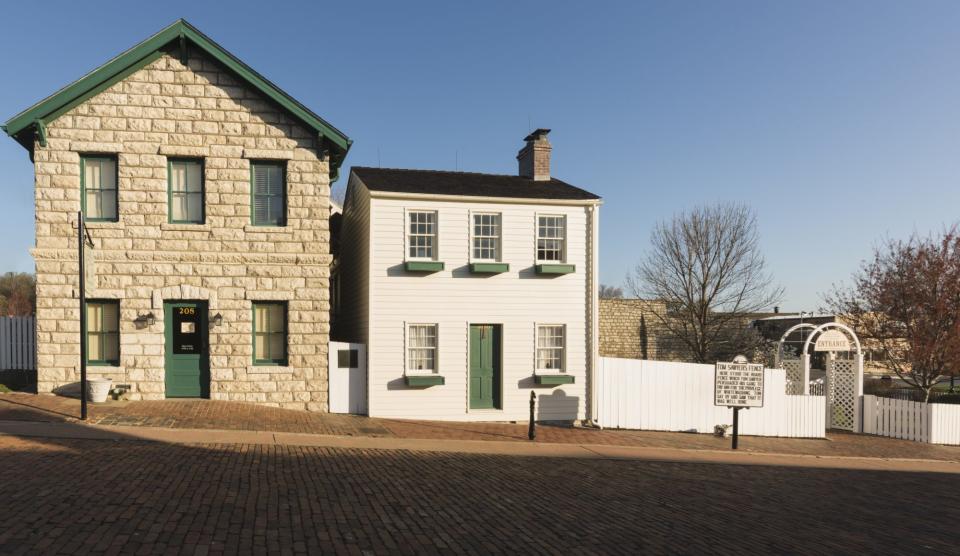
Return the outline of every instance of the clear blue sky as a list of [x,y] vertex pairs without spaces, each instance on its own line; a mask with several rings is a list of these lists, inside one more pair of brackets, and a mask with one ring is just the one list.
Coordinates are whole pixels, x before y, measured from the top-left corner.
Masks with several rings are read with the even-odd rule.
[[[763,247],[772,271],[786,290],[785,310],[813,310],[832,283],[846,279],[880,239],[938,229],[960,217],[960,3],[947,1],[697,2],[382,2],[227,3],[227,11],[211,8],[212,2],[21,2],[4,4],[4,31],[0,36],[0,119],[4,120],[182,16],[348,134],[356,143],[344,164],[441,169],[460,169],[500,173],[516,172],[515,154],[528,127],[552,127],[554,175],[603,196],[601,279],[617,285],[643,255],[653,223],[700,202],[744,201],[758,210]],[[5,136],[0,143],[6,198],[0,223],[2,270],[32,271],[33,217],[32,171],[25,150]]]

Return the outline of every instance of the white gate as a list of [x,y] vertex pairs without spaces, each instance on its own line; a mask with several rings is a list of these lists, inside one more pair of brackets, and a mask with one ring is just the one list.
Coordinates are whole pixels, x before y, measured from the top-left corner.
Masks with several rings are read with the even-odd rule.
[[858,418],[858,388],[858,372],[860,368],[857,361],[859,355],[855,356],[855,360],[838,360],[832,354],[828,354],[826,365],[827,409],[827,423],[830,428],[852,431],[856,431]]
[[328,352],[329,364],[328,368],[329,400],[330,413],[338,413],[367,414],[367,392],[366,351],[365,344],[341,342],[330,342]]

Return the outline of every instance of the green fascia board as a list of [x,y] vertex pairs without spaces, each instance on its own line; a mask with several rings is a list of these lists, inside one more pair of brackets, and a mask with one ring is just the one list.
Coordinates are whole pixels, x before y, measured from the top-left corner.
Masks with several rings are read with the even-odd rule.
[[469,268],[471,273],[480,274],[495,274],[507,272],[509,271],[509,264],[505,263],[470,263]]
[[535,383],[542,385],[556,385],[571,384],[575,383],[575,377],[564,374],[549,374],[545,375],[535,375]]
[[404,379],[407,386],[422,387],[426,387],[440,385],[444,385],[445,381],[444,377],[440,375],[406,375]]
[[[168,44],[182,38],[190,42],[235,73],[249,85],[276,103],[328,141],[341,156],[332,157],[339,165],[352,143],[347,136],[307,108],[183,19],[179,19],[154,35],[117,56],[73,83],[63,88],[10,119],[3,127],[9,136],[15,137],[41,120],[49,122],[58,115],[84,101],[106,88],[103,84],[123,74],[127,75],[151,62]],[[17,138],[23,145],[27,142]]]
[[438,272],[444,270],[444,263],[437,261],[406,261],[404,265],[405,270],[409,272],[423,272],[427,273],[434,272]]
[[575,265],[569,264],[537,264],[535,268],[537,274],[548,275],[558,275],[574,273],[576,269]]

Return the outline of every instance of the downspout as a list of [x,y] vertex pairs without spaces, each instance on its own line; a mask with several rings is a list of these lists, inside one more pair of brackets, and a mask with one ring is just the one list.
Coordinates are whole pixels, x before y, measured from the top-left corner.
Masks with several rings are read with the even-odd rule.
[[598,418],[597,395],[597,368],[599,361],[599,289],[597,283],[599,268],[599,203],[588,206],[588,214],[590,221],[590,263],[587,284],[588,289],[587,296],[589,307],[590,329],[590,358],[589,385],[590,413],[587,425],[594,427],[601,428],[596,422]]

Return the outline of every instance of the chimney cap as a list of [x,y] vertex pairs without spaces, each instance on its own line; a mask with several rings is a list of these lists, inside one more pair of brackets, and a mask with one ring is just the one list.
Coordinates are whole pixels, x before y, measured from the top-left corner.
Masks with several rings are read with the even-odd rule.
[[534,131],[524,138],[524,141],[534,141],[543,137],[550,133],[551,130],[546,128],[539,128]]

